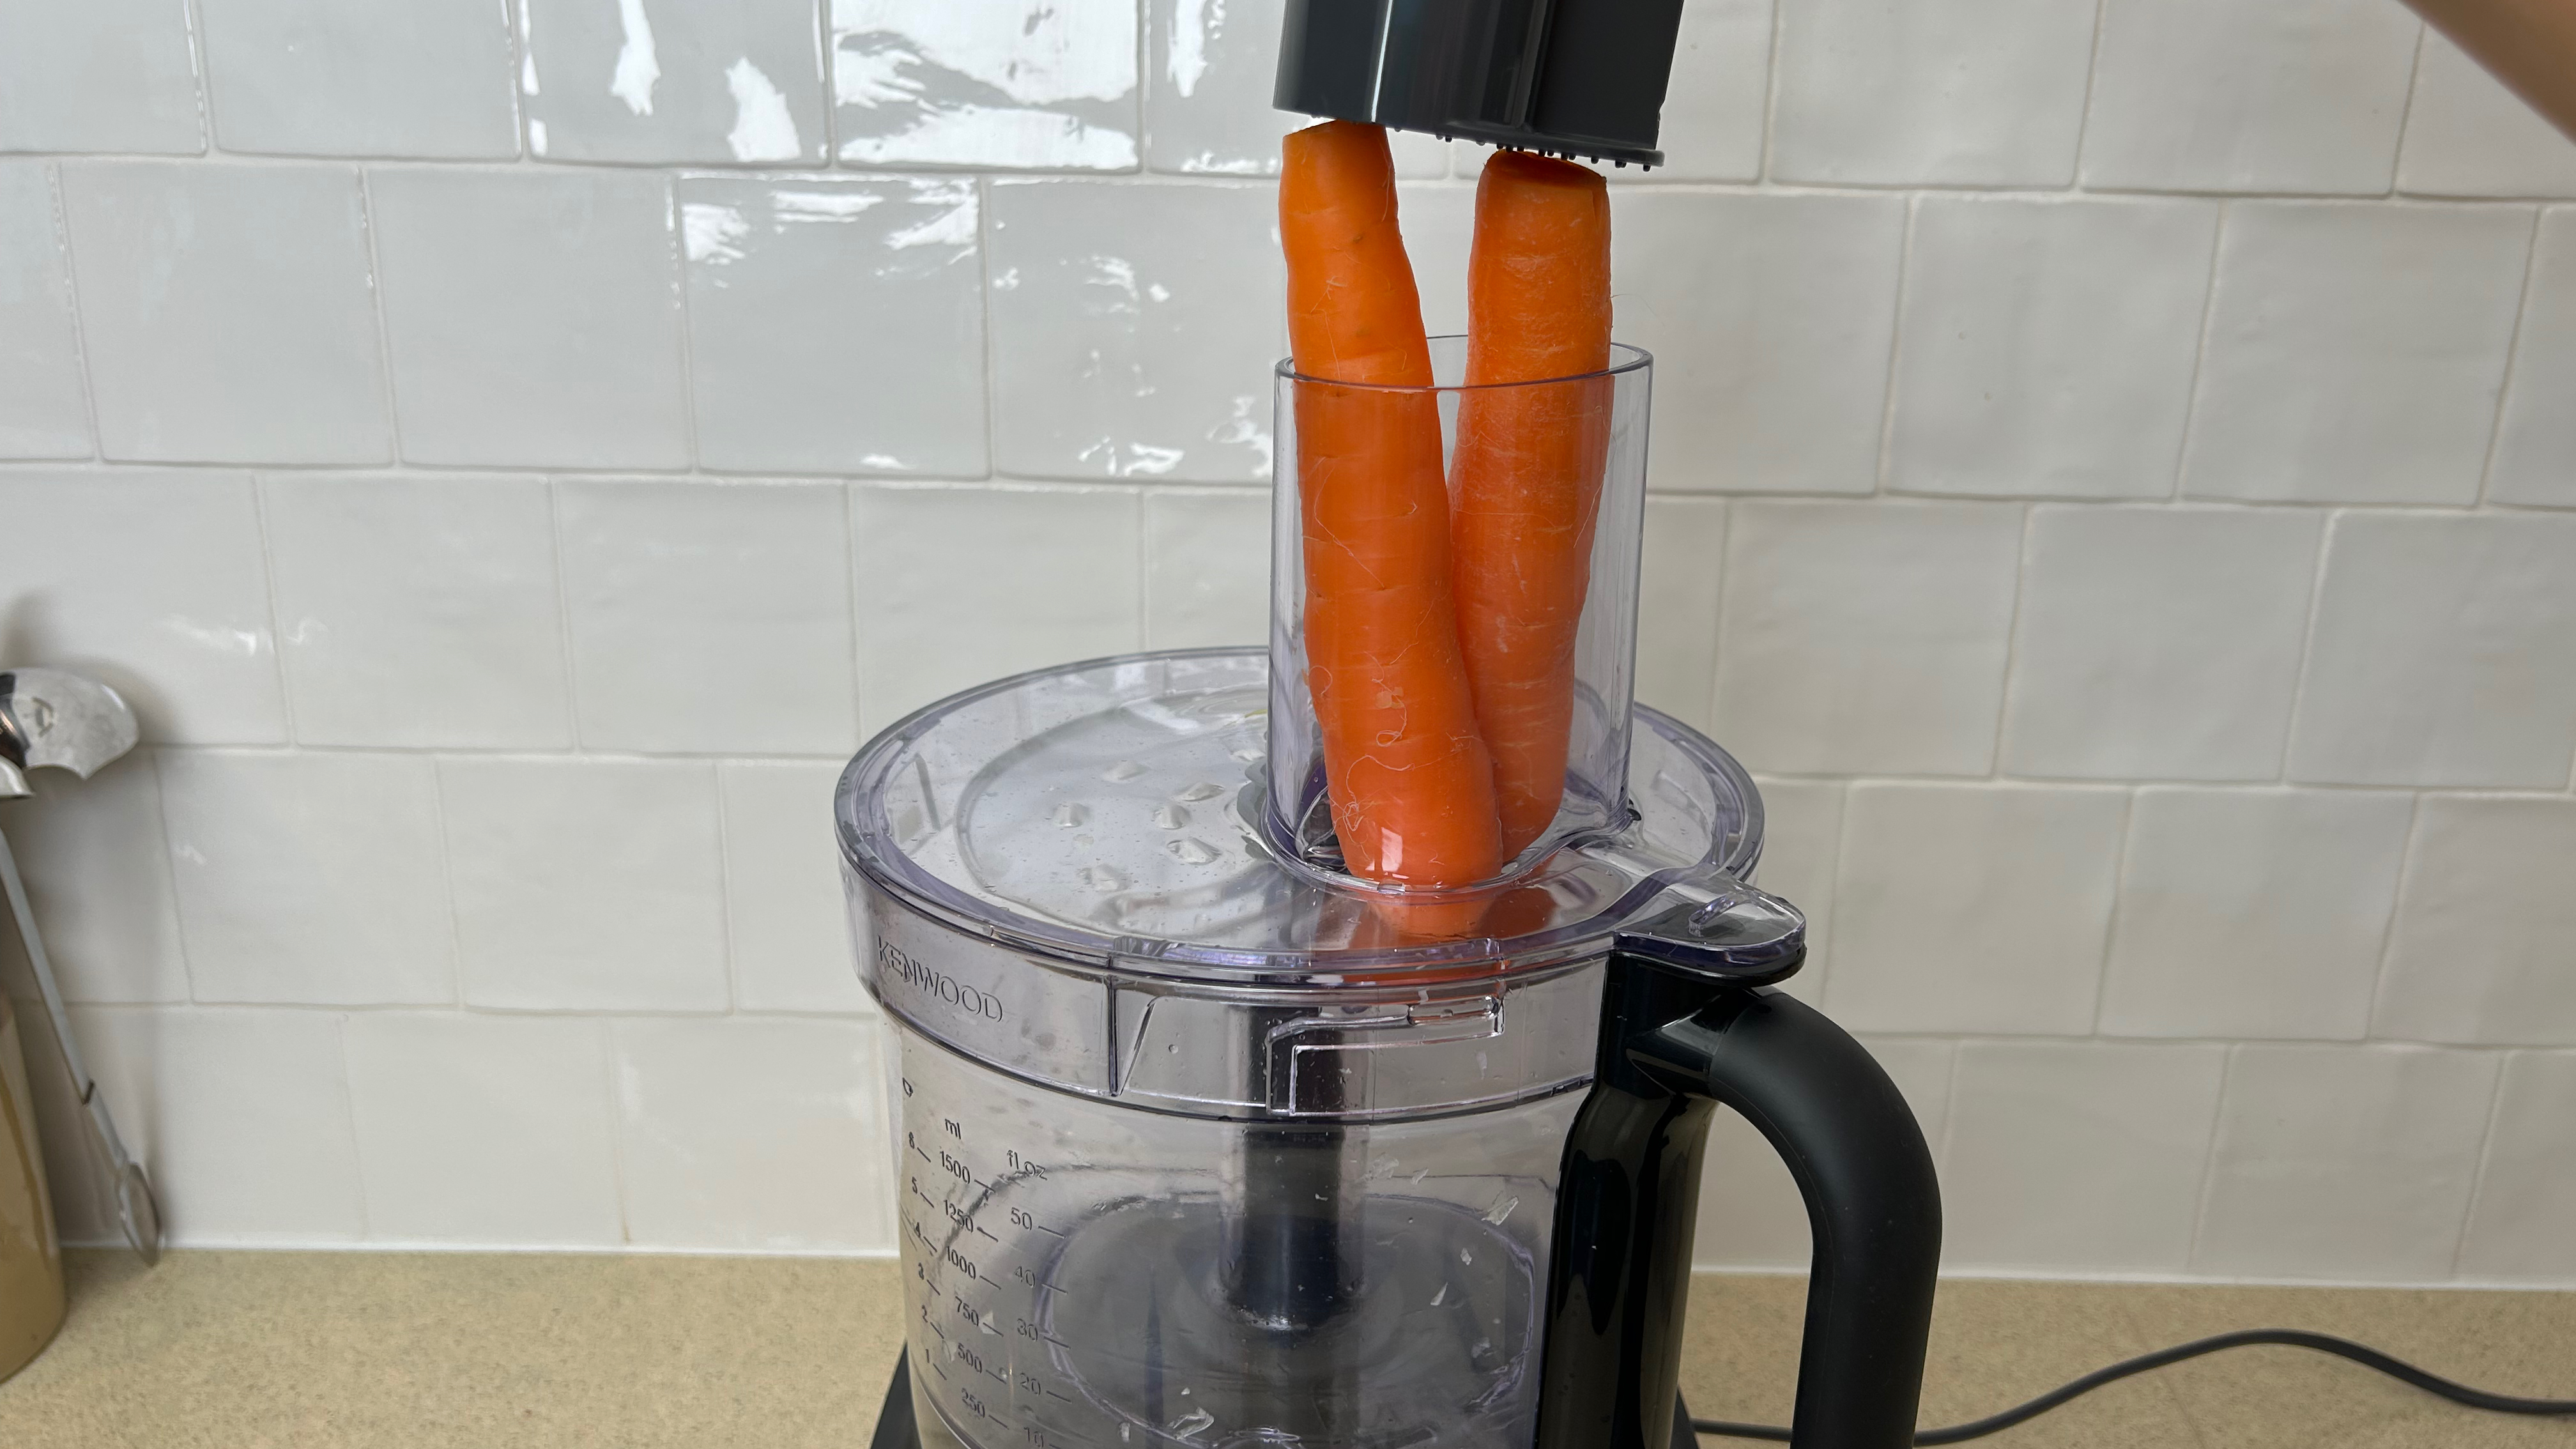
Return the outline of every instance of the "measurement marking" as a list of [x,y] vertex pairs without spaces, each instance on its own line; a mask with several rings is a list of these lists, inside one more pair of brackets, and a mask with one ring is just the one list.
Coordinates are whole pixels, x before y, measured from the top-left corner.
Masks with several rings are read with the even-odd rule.
[[930,1368],[944,1380],[949,1377],[939,1365],[935,1358],[928,1361]]
[[1070,1350],[1070,1345],[1056,1338],[1041,1334],[1041,1340],[1047,1343]]
[[985,1229],[978,1223],[970,1223],[973,1231],[991,1241],[999,1243],[1000,1239]]
[[1073,1403],[1078,1402],[1070,1396],[1059,1393],[1051,1388],[1045,1390],[1047,1395],[1067,1403]]
[[983,1371],[989,1376],[1008,1387],[1010,1382],[1004,1375],[988,1370]]
[[1063,1238],[1067,1235],[1057,1230],[1040,1226],[1032,1225],[1036,1226],[1036,1230],[1055,1237]]
[[936,1323],[925,1319],[925,1326],[930,1327],[933,1332],[945,1341],[948,1338],[944,1331],[938,1329]]
[[940,1205],[937,1201],[929,1198],[926,1193],[922,1192],[916,1181],[911,1185],[911,1189],[916,1197],[920,1198],[925,1204],[936,1206]]
[[935,1159],[918,1147],[917,1142],[908,1141],[907,1145],[926,1162],[932,1163],[936,1167]]

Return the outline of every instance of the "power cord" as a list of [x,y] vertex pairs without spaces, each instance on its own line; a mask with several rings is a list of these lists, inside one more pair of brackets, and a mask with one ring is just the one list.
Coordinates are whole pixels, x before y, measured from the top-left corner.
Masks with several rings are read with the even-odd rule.
[[[1983,1437],[2016,1425],[2100,1387],[2143,1372],[2222,1350],[2259,1345],[2293,1346],[2326,1353],[2354,1361],[2454,1403],[2489,1412],[2537,1416],[2576,1415],[2576,1399],[2529,1399],[2493,1393],[2458,1384],[2362,1344],[2329,1335],[2298,1330],[2259,1329],[2233,1332],[2195,1340],[2115,1363],[1992,1416],[1955,1426],[1918,1432],[1912,1442],[1919,1446],[1947,1445]],[[1785,1427],[1694,1419],[1691,1426],[1699,1434],[1788,1443],[1792,1433]]]

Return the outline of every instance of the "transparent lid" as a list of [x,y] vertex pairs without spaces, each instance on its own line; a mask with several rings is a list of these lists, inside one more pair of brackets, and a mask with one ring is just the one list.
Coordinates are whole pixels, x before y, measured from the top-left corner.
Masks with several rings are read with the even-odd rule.
[[1802,923],[1793,909],[1742,884],[1758,859],[1763,824],[1758,794],[1738,764],[1700,734],[1640,706],[1629,763],[1629,819],[1566,844],[1513,882],[1476,892],[1404,892],[1333,874],[1266,840],[1267,660],[1258,650],[1217,649],[1129,656],[1060,666],[994,682],[919,711],[871,740],[844,773],[834,802],[841,848],[850,865],[931,917],[1024,950],[1151,975],[1301,984],[1475,963],[1483,968],[1545,965],[1658,935],[1690,964],[1741,974],[1802,954]]

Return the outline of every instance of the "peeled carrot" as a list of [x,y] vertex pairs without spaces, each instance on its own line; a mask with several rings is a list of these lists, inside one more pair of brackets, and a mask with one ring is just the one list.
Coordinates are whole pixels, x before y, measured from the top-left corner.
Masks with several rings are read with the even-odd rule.
[[1294,403],[1302,519],[1308,685],[1318,721],[1335,824],[1347,867],[1365,879],[1430,887],[1464,886],[1495,876],[1504,861],[1492,762],[1478,728],[1458,638],[1439,418],[1433,394],[1385,390],[1429,386],[1433,380],[1414,278],[1399,235],[1391,159],[1383,130],[1373,126],[1332,120],[1285,137],[1280,197],[1292,355],[1300,381]]
[[[1608,202],[1603,178],[1578,164],[1504,150],[1487,161],[1478,188],[1470,263],[1467,361],[1453,463],[1452,520],[1457,611],[1478,724],[1494,760],[1503,852],[1507,859],[1538,838],[1558,813],[1565,786],[1574,696],[1574,665],[1610,429],[1612,390],[1607,377],[1611,324]],[[1474,385],[1574,378],[1555,385],[1476,391]]]

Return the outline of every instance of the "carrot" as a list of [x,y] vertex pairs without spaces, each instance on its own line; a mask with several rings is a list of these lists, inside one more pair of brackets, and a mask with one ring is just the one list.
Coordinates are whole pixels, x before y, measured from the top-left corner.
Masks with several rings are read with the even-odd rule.
[[1334,120],[1291,134],[1284,141],[1280,200],[1293,363],[1308,380],[1296,384],[1294,411],[1302,511],[1307,679],[1318,722],[1336,831],[1349,869],[1365,879],[1427,887],[1461,887],[1495,876],[1504,860],[1491,760],[1479,731],[1457,634],[1438,411],[1433,394],[1384,390],[1429,386],[1433,379],[1414,279],[1398,232],[1391,159],[1382,129]]
[[[1487,161],[1478,188],[1470,263],[1467,361],[1453,463],[1452,532],[1461,640],[1481,731],[1494,759],[1504,855],[1515,856],[1554,821],[1564,793],[1574,695],[1574,653],[1585,598],[1610,427],[1611,385],[1599,373],[1608,366],[1611,322],[1608,199],[1602,177],[1570,162],[1503,150]],[[1473,385],[1578,378],[1554,386],[1476,391]]]

